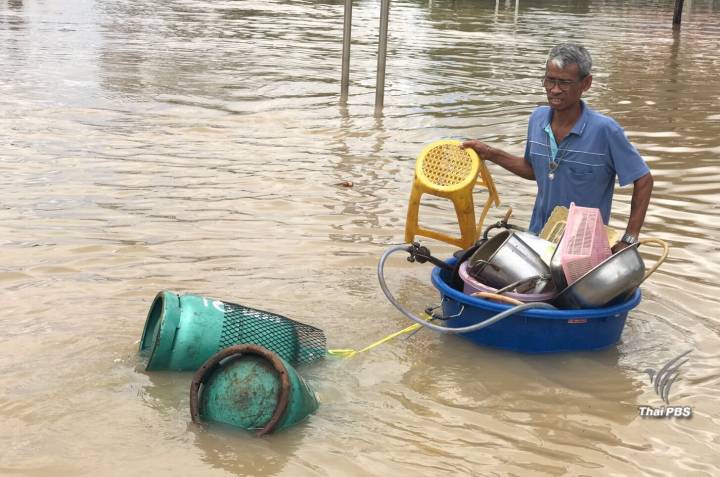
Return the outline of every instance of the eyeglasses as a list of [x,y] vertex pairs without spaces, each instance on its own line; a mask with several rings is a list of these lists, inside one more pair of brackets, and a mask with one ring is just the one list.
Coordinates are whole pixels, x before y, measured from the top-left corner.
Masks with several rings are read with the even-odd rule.
[[542,84],[545,89],[548,90],[552,89],[556,84],[561,91],[566,91],[573,85],[582,81],[584,78],[579,79],[581,80],[564,80],[548,77],[546,76],[542,78]]

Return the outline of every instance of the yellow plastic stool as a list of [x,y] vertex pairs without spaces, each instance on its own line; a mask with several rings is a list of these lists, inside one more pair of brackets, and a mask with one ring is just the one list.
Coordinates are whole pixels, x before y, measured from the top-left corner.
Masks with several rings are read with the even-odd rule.
[[[433,143],[424,148],[416,160],[415,174],[408,208],[405,232],[405,242],[412,242],[417,235],[433,238],[463,248],[468,248],[476,241],[483,221],[493,200],[499,205],[499,200],[491,177],[484,163],[472,149],[463,149],[459,140],[442,140]],[[448,199],[453,202],[460,230],[460,237],[454,237],[442,232],[420,226],[418,222],[420,200],[424,193]],[[472,191],[476,184],[488,189],[490,195],[481,214],[480,222],[476,226]],[[478,181],[478,175],[482,171],[482,178]]]

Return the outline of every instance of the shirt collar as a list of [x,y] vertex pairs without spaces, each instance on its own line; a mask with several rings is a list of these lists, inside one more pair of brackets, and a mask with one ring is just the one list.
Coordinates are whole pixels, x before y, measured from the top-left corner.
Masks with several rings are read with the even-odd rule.
[[[578,136],[582,136],[588,122],[589,118],[589,109],[584,101],[580,100],[581,111],[581,115],[576,122],[569,134],[574,134]],[[545,123],[543,129],[549,128],[552,118],[553,110],[549,108]]]

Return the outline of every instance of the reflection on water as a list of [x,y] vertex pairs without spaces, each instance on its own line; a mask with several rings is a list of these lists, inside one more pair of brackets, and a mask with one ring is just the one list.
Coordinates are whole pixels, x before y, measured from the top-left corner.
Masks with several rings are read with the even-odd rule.
[[[339,0],[245,2],[181,0],[163,2],[80,0],[59,3],[15,0],[0,5],[0,126],[5,133],[0,158],[1,287],[4,297],[0,365],[7,386],[0,392],[0,472],[4,475],[166,475],[350,475],[605,474],[717,475],[718,443],[718,265],[720,153],[720,22],[718,1],[687,2],[681,31],[671,31],[672,6],[651,1],[534,1],[400,0],[391,6],[384,115],[373,117],[379,2],[363,0],[355,3],[348,106],[338,104],[343,3]],[[407,324],[386,302],[376,283],[375,266],[385,246],[401,242],[415,154],[438,138],[479,138],[521,154],[528,114],[545,99],[538,82],[549,47],[567,39],[587,44],[595,59],[594,83],[586,98],[595,109],[616,117],[652,168],[656,184],[644,233],[671,242],[671,257],[643,287],[643,304],[630,315],[620,345],[604,352],[532,357],[475,347],[461,339],[422,331],[349,361],[328,361],[303,371],[323,400],[318,414],[286,433],[258,440],[243,433],[193,426],[187,408],[189,374],[145,374],[135,354],[145,315],[158,289],[187,291],[273,311],[324,329],[332,347],[361,347]],[[695,407],[692,420],[639,419],[637,405],[662,405],[643,374],[689,348],[696,348],[672,390],[670,403]],[[439,299],[429,282],[430,267],[396,260],[387,265],[388,282],[402,300],[419,310]],[[504,205],[513,205],[516,223],[527,224],[535,187],[491,166]],[[421,219],[451,230],[454,214],[438,200],[423,209]],[[620,228],[629,214],[630,190],[619,189],[612,223]],[[435,255],[448,255],[452,248],[430,242]],[[658,254],[648,246],[644,252],[649,264]]]

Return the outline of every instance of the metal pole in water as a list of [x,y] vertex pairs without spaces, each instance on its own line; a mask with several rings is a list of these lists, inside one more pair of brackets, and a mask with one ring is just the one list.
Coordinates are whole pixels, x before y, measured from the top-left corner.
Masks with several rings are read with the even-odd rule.
[[380,115],[384,105],[384,87],[385,77],[386,55],[387,46],[388,24],[390,0],[382,0],[381,7],[379,41],[378,53],[377,72],[376,90],[375,107],[375,115]]
[[340,99],[341,103],[346,103],[348,98],[349,80],[349,71],[350,53],[351,35],[352,13],[352,0],[345,0],[344,19],[343,42],[342,62],[341,83],[341,95]]
[[672,22],[674,28],[678,28],[680,26],[681,22],[682,12],[684,1],[685,0],[676,0],[675,2],[673,18]]

